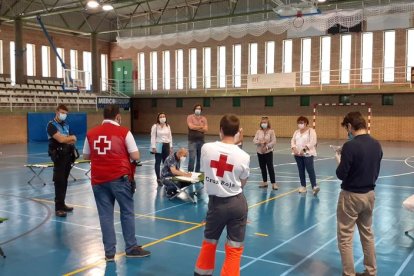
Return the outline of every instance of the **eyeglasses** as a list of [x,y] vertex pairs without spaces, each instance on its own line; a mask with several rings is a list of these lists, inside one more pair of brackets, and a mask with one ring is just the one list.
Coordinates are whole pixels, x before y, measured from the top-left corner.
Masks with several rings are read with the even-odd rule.
[[268,119],[268,116],[262,116],[262,119]]

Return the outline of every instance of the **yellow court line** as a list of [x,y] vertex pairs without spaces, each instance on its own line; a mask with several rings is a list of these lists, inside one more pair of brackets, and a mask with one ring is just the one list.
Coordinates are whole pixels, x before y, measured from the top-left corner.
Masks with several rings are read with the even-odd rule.
[[[294,189],[279,195],[262,201],[252,205],[248,206],[249,209],[268,202],[271,201],[275,200],[290,194],[298,191],[299,188],[296,188]],[[332,176],[330,176],[325,179],[323,179],[317,182],[318,183],[328,180],[334,177]],[[309,186],[309,185],[310,184],[306,185]]]
[[[203,226],[204,226],[205,223],[199,223],[199,224],[190,228],[181,231],[176,233],[157,240],[146,244],[142,246],[144,248],[149,247],[164,241],[175,237],[191,231],[199,228]],[[83,267],[63,275],[64,276],[71,276],[76,274],[90,269],[102,264],[106,263],[106,261],[105,260],[101,260],[91,264]],[[117,258],[127,255],[126,254],[125,252],[116,255]]]
[[200,223],[186,221],[174,219],[166,218],[162,217],[158,217],[149,215],[142,215],[136,214],[136,218],[137,217],[154,218],[158,220],[163,220],[168,221],[181,223],[186,224],[195,225],[199,225]]
[[[181,231],[177,232],[173,234],[146,244],[141,247],[145,248],[151,246],[170,239],[186,233],[197,229],[205,225],[205,223],[204,222],[197,225]],[[63,275],[64,276],[71,276],[76,274],[90,269],[102,264],[106,263],[106,261],[105,260],[101,260],[92,264],[85,266],[73,271]],[[248,208],[252,208],[270,201],[275,200],[282,197],[290,194],[297,191],[298,189],[299,188],[295,189],[275,197],[259,202],[248,207]],[[330,179],[333,176],[331,176],[318,182],[319,183]],[[125,253],[121,253],[116,255],[117,257],[121,257],[125,255]]]
[[[148,215],[142,214],[137,214],[136,212],[135,217],[153,218],[151,219],[163,220],[168,221],[181,223],[186,224],[195,225],[199,225],[199,223],[181,220],[167,218],[155,216]],[[91,209],[96,209],[93,207],[89,206],[72,204],[68,203],[70,206],[82,208]],[[53,204],[56,202],[52,201],[43,199],[33,198],[34,201],[44,202],[45,203]],[[116,213],[120,213],[120,211],[113,211]]]
[[258,232],[254,233],[255,235],[260,236],[267,237],[268,235],[269,234],[260,233],[256,233]]

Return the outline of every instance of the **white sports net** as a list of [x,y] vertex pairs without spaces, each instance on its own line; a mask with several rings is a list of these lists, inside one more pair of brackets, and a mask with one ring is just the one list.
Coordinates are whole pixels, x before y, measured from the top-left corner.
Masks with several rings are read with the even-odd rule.
[[[124,49],[132,47],[139,49],[147,47],[156,48],[162,45],[169,46],[179,43],[184,44],[188,44],[194,41],[199,42],[205,42],[210,39],[221,41],[229,37],[239,39],[247,35],[260,36],[266,32],[270,32],[274,34],[282,34],[293,27],[293,22],[297,17],[293,17],[283,19],[223,26],[219,26],[182,32],[164,34],[148,36],[132,37],[118,37],[117,41],[119,46]],[[396,3],[385,6],[375,6],[354,10],[342,10],[326,11],[319,15],[315,15],[305,16],[303,25],[298,30],[304,31],[311,28],[321,31],[325,31],[337,24],[341,25],[348,28],[355,26],[368,18],[387,14],[410,13],[414,12],[414,2],[410,2],[406,3]]]
[[[322,105],[316,107],[316,127],[315,127],[318,137],[318,138],[333,139],[347,139],[347,133],[341,125],[341,123],[345,115],[350,112],[359,111],[362,115],[368,124],[369,120],[368,119],[369,114],[367,105],[341,105],[343,106],[334,105],[328,104],[330,105]],[[309,125],[313,125],[311,121]]]

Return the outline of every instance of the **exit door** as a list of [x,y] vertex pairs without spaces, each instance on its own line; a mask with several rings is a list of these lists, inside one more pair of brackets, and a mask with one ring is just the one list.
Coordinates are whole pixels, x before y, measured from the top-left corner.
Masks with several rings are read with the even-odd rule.
[[132,86],[133,88],[132,71],[132,60],[117,60],[119,61],[114,61],[112,62],[113,72],[113,78],[115,81],[115,87],[118,91],[128,95],[132,95],[133,93]]

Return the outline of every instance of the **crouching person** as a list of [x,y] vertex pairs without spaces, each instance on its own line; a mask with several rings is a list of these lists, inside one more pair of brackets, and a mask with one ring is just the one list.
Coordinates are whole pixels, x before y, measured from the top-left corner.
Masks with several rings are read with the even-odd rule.
[[164,163],[161,174],[161,181],[165,188],[166,193],[167,197],[171,197],[178,193],[177,188],[179,189],[189,185],[190,183],[175,181],[173,183],[172,177],[176,176],[180,176],[191,177],[191,173],[182,171],[181,172],[180,167],[185,160],[188,155],[188,151],[184,148],[180,148],[178,151],[168,157],[167,158]]

